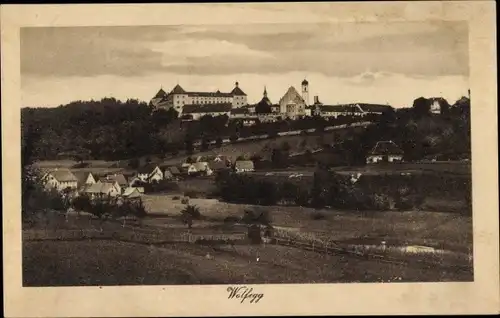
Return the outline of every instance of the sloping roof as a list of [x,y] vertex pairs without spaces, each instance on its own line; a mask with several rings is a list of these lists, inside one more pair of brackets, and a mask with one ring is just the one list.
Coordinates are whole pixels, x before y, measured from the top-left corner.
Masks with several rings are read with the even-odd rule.
[[153,172],[153,170],[158,166],[154,164],[149,164],[147,165],[146,165],[137,169],[137,172],[143,174],[148,174]]
[[286,99],[288,99],[296,101],[305,102],[304,100],[295,88],[296,87],[290,86],[285,94],[281,98],[279,103],[281,104],[282,101]]
[[68,169],[63,169],[59,168],[59,169],[49,171],[49,172],[57,181],[62,182],[70,182],[74,181],[78,182],[78,180],[76,176]]
[[391,109],[392,109],[392,107],[388,105],[374,104],[359,103],[356,105],[359,105],[363,111],[367,112],[371,112],[382,113]]
[[350,113],[361,113],[361,110],[357,107],[354,106],[356,105],[315,105],[316,109],[319,109],[320,112],[331,112]]
[[165,170],[164,170],[163,174],[163,178],[166,179],[172,178],[173,176],[172,172],[167,169]]
[[240,160],[235,162],[235,168],[240,169],[254,169],[254,165],[253,161],[247,160]]
[[102,182],[115,181],[121,186],[128,185],[128,183],[126,177],[122,174],[111,174],[100,178],[101,183]]
[[234,115],[242,115],[249,114],[250,112],[248,108],[233,108],[235,109],[231,109],[231,114]]
[[172,89],[171,94],[186,94],[186,91],[178,84]]
[[163,98],[167,96],[167,93],[161,88],[153,98]]
[[77,171],[76,172],[72,172],[73,174],[77,179],[78,186],[79,185],[84,185],[88,177],[91,172],[87,172]]
[[387,155],[391,154],[396,155],[402,155],[405,153],[392,141],[379,141],[372,150],[371,150],[369,154],[372,155]]
[[207,170],[208,166],[208,163],[206,162],[197,162],[192,164],[197,171],[203,171]]
[[225,93],[218,91],[216,92],[187,92],[187,94],[191,97],[231,97],[234,95],[230,93]]
[[247,96],[238,86],[236,87],[231,91],[231,95],[236,96]]
[[125,189],[122,195],[125,197],[130,198],[140,197],[141,195],[140,191],[135,187],[129,187]]
[[183,106],[183,113],[185,114],[200,113],[211,113],[230,112],[232,108],[232,104],[230,103],[220,103],[216,104],[207,104],[203,105],[193,104],[187,104]]
[[209,163],[210,168],[213,170],[221,170],[229,168],[226,163],[225,161],[213,161]]
[[179,167],[173,166],[169,167],[168,168],[168,172],[169,170],[171,174],[176,175],[177,175],[181,173],[179,169],[177,168]]
[[104,194],[108,194],[113,187],[115,186],[115,182],[99,182],[101,183],[97,183],[87,186],[84,190],[85,193]]

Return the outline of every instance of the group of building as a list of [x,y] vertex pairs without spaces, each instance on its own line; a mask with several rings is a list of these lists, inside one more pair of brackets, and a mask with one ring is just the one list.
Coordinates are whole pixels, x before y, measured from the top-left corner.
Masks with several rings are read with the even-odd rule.
[[369,114],[381,114],[392,107],[388,105],[359,103],[335,105],[324,104],[320,101],[318,96],[314,96],[313,104],[309,100],[309,83],[305,78],[301,84],[301,94],[294,86],[290,86],[277,103],[273,103],[268,97],[267,89],[264,87],[263,97],[257,104],[248,104],[247,95],[240,87],[238,81],[230,92],[198,92],[186,91],[178,84],[168,93],[161,88],[156,95],[152,98],[151,103],[156,109],[175,109],[183,120],[198,120],[205,115],[216,116],[226,115],[230,118],[241,119],[251,122],[258,118],[260,122],[275,121],[286,118],[295,119],[312,116],[318,116],[326,118],[336,118],[340,116],[365,116]]
[[176,181],[188,176],[209,176],[224,170],[231,170],[237,173],[248,172],[254,171],[254,163],[250,160],[237,160],[233,162],[226,157],[222,156],[199,156],[194,159],[176,166],[166,166],[153,164],[149,164],[139,168],[135,172],[127,173],[111,173],[100,175],[90,171],[84,172],[68,169],[70,168],[57,168],[44,171],[41,179],[46,189],[54,189],[60,192],[68,191],[70,194],[86,195],[92,198],[112,196],[110,197],[121,197],[125,199],[133,199],[141,197],[144,192],[145,185],[160,182],[164,180],[171,181]]

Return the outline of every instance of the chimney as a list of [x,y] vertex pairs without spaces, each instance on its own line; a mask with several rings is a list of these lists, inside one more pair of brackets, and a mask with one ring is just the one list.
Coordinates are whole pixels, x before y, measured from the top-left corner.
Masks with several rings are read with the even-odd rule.
[[318,96],[314,96],[314,104],[318,104],[319,103],[319,99]]

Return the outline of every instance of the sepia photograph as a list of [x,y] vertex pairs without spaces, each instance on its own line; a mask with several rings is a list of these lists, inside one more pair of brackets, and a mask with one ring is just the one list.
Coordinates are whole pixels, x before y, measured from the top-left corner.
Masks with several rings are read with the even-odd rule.
[[[306,22],[224,22],[157,24],[48,25],[23,26],[18,29],[19,107],[20,185],[20,227],[21,287],[219,286],[221,298],[240,304],[259,304],[267,300],[261,285],[383,284],[389,286],[407,283],[474,283],[476,275],[475,194],[476,179],[475,160],[483,155],[473,148],[472,113],[478,107],[470,60],[474,44],[469,23],[466,19],[334,21],[326,19]],[[293,4],[241,4],[252,10],[293,12]],[[234,4],[199,4],[190,6],[209,7],[237,13]],[[315,4],[308,3],[304,14],[315,13]]]

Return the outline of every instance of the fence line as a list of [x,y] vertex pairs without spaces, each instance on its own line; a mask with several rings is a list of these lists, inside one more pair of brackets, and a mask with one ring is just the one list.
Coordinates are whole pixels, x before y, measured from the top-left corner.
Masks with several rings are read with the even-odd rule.
[[418,259],[408,260],[404,260],[381,254],[377,254],[366,252],[359,252],[336,246],[329,246],[329,243],[314,242],[310,242],[287,238],[274,238],[274,243],[278,245],[288,246],[320,253],[325,254],[343,254],[355,257],[367,259],[379,262],[400,265],[407,265],[416,263],[420,265],[431,266],[449,267],[458,269],[467,270],[472,267],[468,265],[444,265],[440,263]]

